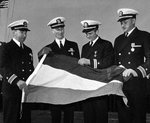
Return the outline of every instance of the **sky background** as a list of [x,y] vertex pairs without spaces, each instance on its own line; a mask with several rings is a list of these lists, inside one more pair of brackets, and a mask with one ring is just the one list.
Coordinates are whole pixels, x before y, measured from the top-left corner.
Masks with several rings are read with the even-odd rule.
[[55,17],[62,16],[66,18],[65,35],[67,39],[77,42],[80,50],[84,44],[88,42],[85,36],[82,32],[82,27],[80,23],[83,20],[88,19],[97,20],[101,22],[102,24],[99,29],[99,33],[100,37],[110,41],[113,44],[116,37],[122,33],[120,25],[117,21],[118,18],[117,11],[120,8],[132,8],[138,11],[140,13],[137,17],[137,27],[142,30],[150,32],[150,0],[10,0],[9,7],[10,8],[0,9],[0,41],[9,42],[11,37],[11,31],[7,27],[8,24],[14,21],[22,19],[27,19],[29,22],[29,28],[32,30],[28,34],[25,44],[32,48],[34,56],[34,65],[36,66],[38,62],[37,55],[38,51],[44,46],[50,43],[54,40],[54,36],[52,35],[51,30],[47,25],[48,22]]

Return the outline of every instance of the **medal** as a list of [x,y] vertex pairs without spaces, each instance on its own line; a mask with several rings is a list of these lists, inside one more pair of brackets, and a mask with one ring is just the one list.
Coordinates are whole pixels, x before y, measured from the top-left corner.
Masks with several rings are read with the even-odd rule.
[[134,52],[135,50],[134,46],[133,48],[132,46],[131,51]]
[[136,43],[131,43],[131,51],[134,52],[135,50],[135,48],[139,48],[143,46],[142,45],[134,44]]
[[134,52],[135,51],[135,47],[134,49],[135,46],[135,43],[131,43],[131,51]]
[[94,52],[94,57],[97,57],[97,51]]
[[75,49],[71,48],[67,51],[70,52],[70,53],[73,57],[75,51],[73,50]]

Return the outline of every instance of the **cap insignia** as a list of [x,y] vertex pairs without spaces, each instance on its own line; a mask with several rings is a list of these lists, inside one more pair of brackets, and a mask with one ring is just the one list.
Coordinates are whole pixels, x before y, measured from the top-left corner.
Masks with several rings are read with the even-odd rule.
[[59,25],[61,23],[61,19],[57,19],[56,21]]
[[88,27],[88,23],[86,22],[84,22],[84,28]]
[[23,24],[26,28],[27,26],[27,22],[23,22]]
[[119,16],[122,16],[123,15],[123,11],[120,11],[119,14]]

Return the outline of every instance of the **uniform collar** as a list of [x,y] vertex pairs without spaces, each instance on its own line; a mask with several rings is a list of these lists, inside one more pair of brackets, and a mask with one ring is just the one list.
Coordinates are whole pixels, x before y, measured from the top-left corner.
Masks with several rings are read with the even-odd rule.
[[93,42],[92,47],[94,45],[97,40],[98,40],[99,36],[96,37],[98,38],[94,39],[96,40],[90,41],[90,45],[92,41]]
[[19,41],[14,38],[13,37],[13,41],[20,47],[20,45],[21,45]]
[[129,31],[127,36],[128,36],[133,32],[136,27],[133,28],[133,29]]
[[56,38],[55,40],[59,47],[60,47],[60,40],[62,44],[64,47],[65,42],[65,38],[61,39],[61,40]]

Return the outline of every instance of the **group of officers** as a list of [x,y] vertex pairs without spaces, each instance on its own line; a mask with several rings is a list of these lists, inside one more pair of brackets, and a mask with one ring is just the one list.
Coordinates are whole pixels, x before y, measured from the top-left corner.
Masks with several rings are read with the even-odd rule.
[[[66,55],[72,57],[78,58],[78,64],[85,66],[89,66],[96,69],[101,69],[109,67],[115,64],[126,69],[122,72],[122,77],[126,77],[130,76],[130,79],[124,83],[122,89],[128,101],[126,104],[121,96],[116,96],[115,100],[117,105],[117,108],[119,123],[146,123],[146,101],[147,95],[146,86],[146,82],[150,72],[150,33],[140,30],[136,26],[136,17],[138,13],[136,10],[127,8],[122,8],[117,11],[119,16],[118,21],[120,22],[123,33],[116,38],[114,42],[114,48],[111,42],[101,38],[99,35],[99,26],[102,24],[98,21],[92,20],[84,20],[80,22],[83,27],[83,31],[88,41],[82,48],[81,57],[79,51],[78,44],[65,38],[65,17],[57,17],[51,20],[48,24],[51,30],[55,37],[54,41],[40,50],[38,54],[39,61],[44,54],[48,56],[51,51],[57,54],[61,54]],[[27,32],[30,31],[28,27],[28,20],[19,20],[7,25],[12,31],[13,36],[10,42],[4,44],[0,49],[0,73],[3,78],[2,92],[3,100],[3,115],[4,123],[31,123],[31,111],[26,103],[22,105],[22,112],[20,116],[21,108],[21,101],[22,89],[26,89],[27,86],[25,82],[34,69],[33,62],[33,56],[32,51],[29,47],[24,44],[24,42],[27,36]],[[84,117],[84,123],[108,123],[108,95],[104,96],[92,98],[82,101],[82,106]],[[50,109],[52,118],[52,123],[61,123],[61,112],[64,111],[64,123],[73,123],[74,113],[74,104],[70,104],[66,105],[51,105]]]

